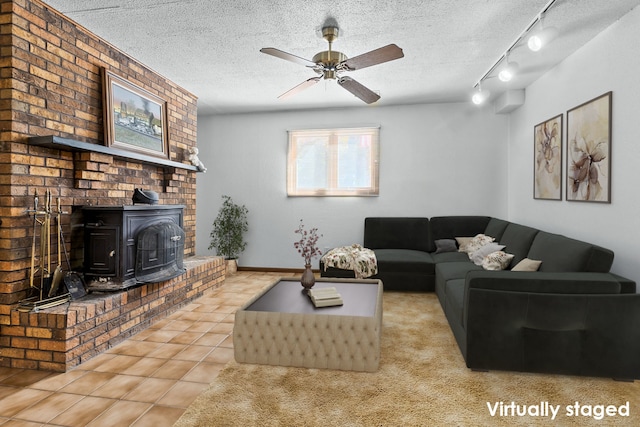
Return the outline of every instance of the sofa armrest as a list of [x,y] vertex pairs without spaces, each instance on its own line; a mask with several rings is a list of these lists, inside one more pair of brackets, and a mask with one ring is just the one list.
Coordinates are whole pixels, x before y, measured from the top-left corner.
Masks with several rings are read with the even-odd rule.
[[465,307],[464,320],[466,343],[464,354],[468,368],[486,370],[506,370],[610,377],[620,379],[640,379],[640,328],[636,328],[640,321],[640,294],[571,294],[518,292],[471,288],[471,293]]
[[465,287],[465,301],[471,289],[478,289],[515,292],[544,293],[571,294],[619,294],[621,290],[621,283],[615,275],[608,273],[570,272],[529,272],[476,270],[467,273]]
[[621,286],[621,293],[628,293],[635,294],[636,292],[636,282],[632,280],[623,277],[615,274],[616,273],[611,273],[611,275],[615,277],[619,282]]

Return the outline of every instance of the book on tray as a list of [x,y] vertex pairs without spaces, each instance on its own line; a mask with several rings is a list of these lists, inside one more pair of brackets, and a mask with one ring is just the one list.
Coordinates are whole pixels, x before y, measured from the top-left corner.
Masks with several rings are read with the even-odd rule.
[[308,294],[315,307],[325,307],[343,305],[343,301],[340,294],[337,291],[335,287],[329,287],[327,288],[321,288],[309,289]]

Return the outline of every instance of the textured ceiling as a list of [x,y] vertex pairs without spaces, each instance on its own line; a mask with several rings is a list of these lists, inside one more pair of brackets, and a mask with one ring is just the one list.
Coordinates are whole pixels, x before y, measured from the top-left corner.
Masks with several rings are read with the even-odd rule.
[[[326,19],[336,20],[341,33],[332,48],[352,57],[391,43],[396,44],[404,50],[404,58],[349,73],[352,78],[380,94],[381,98],[375,105],[468,101],[475,84],[533,20],[549,0],[342,0],[338,1],[262,0],[43,0],[48,4],[154,70],[198,96],[199,114],[217,114],[239,112],[358,106],[366,105],[331,80],[323,81],[291,98],[279,100],[278,96],[316,74],[303,66],[260,53],[261,47],[274,47],[307,59],[328,47],[319,32]],[[535,54],[519,44],[512,52],[510,59],[520,64],[520,74],[507,85],[494,78],[488,78],[482,87],[490,89],[494,98],[506,89],[523,88],[639,4],[640,0],[558,0],[545,16],[544,25],[558,27],[561,35],[546,49]]]

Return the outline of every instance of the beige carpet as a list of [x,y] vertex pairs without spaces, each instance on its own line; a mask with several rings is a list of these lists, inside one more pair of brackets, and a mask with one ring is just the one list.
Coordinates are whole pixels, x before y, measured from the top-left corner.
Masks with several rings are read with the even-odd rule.
[[[187,410],[174,426],[441,426],[538,425],[640,425],[640,382],[626,383],[605,379],[502,372],[472,372],[466,366],[435,295],[385,292],[384,297],[384,312],[381,365],[378,372],[366,373],[242,364],[231,361],[212,384]],[[602,405],[615,405],[616,409],[629,402],[628,416],[607,416]],[[528,405],[532,415],[520,416],[510,414],[512,401],[516,405]],[[554,421],[546,403],[559,408]],[[577,416],[569,416],[567,406],[574,410],[577,401],[579,406]],[[491,417],[488,403],[497,409],[496,415]],[[500,416],[500,401],[503,405],[503,416]]]

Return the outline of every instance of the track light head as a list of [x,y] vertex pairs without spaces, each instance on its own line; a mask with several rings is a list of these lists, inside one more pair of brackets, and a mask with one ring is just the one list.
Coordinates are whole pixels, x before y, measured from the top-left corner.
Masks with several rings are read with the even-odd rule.
[[536,52],[553,41],[557,37],[559,32],[557,28],[553,27],[548,27],[538,32],[537,32],[530,36],[527,43],[530,50]]
[[510,81],[514,76],[518,70],[519,66],[516,62],[508,62],[506,66],[501,70],[498,76],[501,81],[506,82]]
[[484,103],[489,97],[490,96],[490,92],[485,90],[484,92],[481,88],[472,96],[472,102],[476,105],[480,105]]

